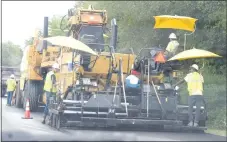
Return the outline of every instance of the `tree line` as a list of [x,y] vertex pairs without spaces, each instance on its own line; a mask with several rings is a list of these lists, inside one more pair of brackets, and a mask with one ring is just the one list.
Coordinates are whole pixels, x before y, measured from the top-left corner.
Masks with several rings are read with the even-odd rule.
[[[165,29],[154,29],[154,20],[153,16],[160,15],[172,15],[187,16],[192,17],[198,19],[196,23],[196,31],[191,35],[187,36],[187,40],[186,49],[194,48],[204,49],[218,54],[225,57],[221,59],[210,60],[207,63],[217,70],[225,70],[226,68],[225,64],[227,60],[224,60],[226,56],[226,1],[89,1],[81,2],[81,1],[75,4],[74,8],[80,8],[82,7],[87,8],[89,4],[93,5],[95,9],[103,9],[107,10],[109,23],[112,18],[116,18],[119,30],[118,35],[118,48],[119,52],[132,48],[137,53],[141,48],[156,47],[160,46],[164,48],[167,46],[169,40],[168,37],[171,32],[175,32],[177,34],[180,45],[183,46],[184,42],[184,35],[186,32],[181,30]],[[50,36],[61,35],[66,35],[66,33],[60,29],[60,25],[63,15],[61,16],[54,16],[49,22],[49,32]],[[25,45],[28,45],[32,43],[32,38],[25,40]],[[66,17],[63,20],[63,27],[66,23]],[[4,49],[5,43],[3,47]]]
[[179,42],[182,47],[184,44],[184,35],[186,32],[181,30],[167,29],[154,29],[153,27],[155,22],[153,16],[162,15],[172,15],[187,16],[192,17],[198,19],[196,23],[196,31],[191,35],[187,36],[187,40],[186,49],[190,49],[194,47],[200,49],[204,49],[215,53],[224,57],[221,59],[212,59],[205,62],[215,73],[225,73],[226,65],[226,2],[224,1],[90,1],[92,2],[87,1],[83,3],[83,7],[87,7],[87,5],[92,4],[95,9],[103,9],[107,10],[108,14],[108,18],[109,22],[112,18],[116,18],[118,22],[119,32],[118,45],[119,51],[123,50],[127,50],[129,48],[133,48],[135,52],[139,53],[138,52],[141,48],[158,47],[160,46],[164,48],[166,47],[169,41],[168,37],[171,32],[175,32],[178,37]]

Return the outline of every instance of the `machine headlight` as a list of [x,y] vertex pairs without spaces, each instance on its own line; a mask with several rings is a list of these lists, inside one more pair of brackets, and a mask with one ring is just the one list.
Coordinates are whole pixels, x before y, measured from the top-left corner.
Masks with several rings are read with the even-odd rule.
[[[204,109],[204,106],[201,106],[200,109]],[[196,106],[193,106],[193,109],[196,109]]]

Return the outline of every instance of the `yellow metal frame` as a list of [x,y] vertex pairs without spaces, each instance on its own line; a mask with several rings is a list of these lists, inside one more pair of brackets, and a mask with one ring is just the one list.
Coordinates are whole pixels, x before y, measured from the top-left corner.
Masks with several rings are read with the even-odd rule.
[[76,25],[84,22],[87,23],[86,21],[82,21],[81,16],[84,14],[88,14],[86,13],[93,14],[103,14],[102,21],[100,24],[107,24],[107,17],[108,19],[107,15],[107,11],[105,10],[101,10],[85,9],[78,9],[75,14],[74,16],[73,14],[72,18],[71,16],[68,22],[68,25]]
[[[29,62],[28,73],[28,77],[21,77],[20,82],[21,82],[20,87],[22,91],[24,88],[24,84],[26,79],[35,80],[44,80],[40,75],[38,75],[35,69],[36,66],[41,67],[45,67],[49,68],[57,61],[60,65],[61,71],[58,73],[56,73],[56,78],[58,83],[58,87],[61,91],[61,93],[65,93],[68,87],[75,83],[77,79],[77,74],[74,72],[68,72],[68,62],[72,60],[72,51],[62,50],[61,56],[54,56],[54,54],[58,54],[60,50],[58,48],[50,46],[40,54],[35,50],[35,46],[31,46],[29,50],[29,54],[28,58]],[[94,78],[99,81],[98,88],[99,90],[103,90],[107,80],[106,79],[108,73],[110,61],[110,52],[101,52],[98,57],[91,54],[91,61],[95,61],[94,67],[91,62],[90,67],[92,67],[91,71],[84,71],[83,67],[81,66],[78,71],[84,76],[82,77]],[[124,78],[126,78],[128,73],[130,75],[131,68],[135,61],[136,55],[132,54],[128,54],[114,53],[115,58],[114,63],[118,69],[119,60],[122,59],[122,63]],[[86,13],[95,13],[97,14],[104,13],[103,21],[101,24],[107,24],[107,14],[106,10],[79,9],[76,14],[69,19],[68,24],[73,25],[82,23],[81,18],[81,14]],[[162,74],[158,76],[151,76],[149,80],[157,80],[162,83],[164,75]],[[116,73],[112,73],[111,84],[115,85],[118,78]],[[44,59],[50,57],[53,55],[54,60],[47,61]],[[43,103],[46,103],[46,98],[45,93],[42,96]],[[78,61],[80,56],[74,57],[74,61]],[[99,91],[95,89],[87,90],[92,92]],[[144,76],[144,81],[146,81],[146,76]]]

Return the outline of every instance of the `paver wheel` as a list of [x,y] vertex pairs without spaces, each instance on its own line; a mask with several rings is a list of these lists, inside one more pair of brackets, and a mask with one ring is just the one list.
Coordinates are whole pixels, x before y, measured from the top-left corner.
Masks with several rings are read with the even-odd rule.
[[56,126],[57,130],[60,130],[61,126],[61,117],[62,116],[58,115],[57,115],[56,119],[57,117],[56,122]]
[[56,128],[56,115],[54,114],[52,114],[51,121],[52,119],[51,126],[54,128]]
[[25,95],[23,100],[24,102],[24,110],[26,107],[26,103],[27,99],[29,99],[30,111],[34,112],[37,111],[38,107],[38,103],[39,95],[40,94],[42,89],[41,88],[41,82],[39,81],[30,81],[30,80],[26,82],[25,87],[25,92],[24,90]]
[[22,91],[20,89],[20,82],[18,82],[16,89],[16,107],[18,108],[22,108],[23,106],[22,99],[22,95],[21,97]]

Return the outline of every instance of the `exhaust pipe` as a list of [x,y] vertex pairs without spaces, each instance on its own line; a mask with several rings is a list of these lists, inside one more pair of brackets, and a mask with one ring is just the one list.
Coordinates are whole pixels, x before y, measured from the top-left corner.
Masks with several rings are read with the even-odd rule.
[[114,19],[111,20],[111,34],[110,47],[111,45],[114,49],[115,51],[117,47],[117,36],[118,28],[115,17]]
[[[46,38],[48,37],[48,17],[44,17],[44,26],[43,37]],[[43,42],[43,49],[47,49],[47,42],[45,39]]]

